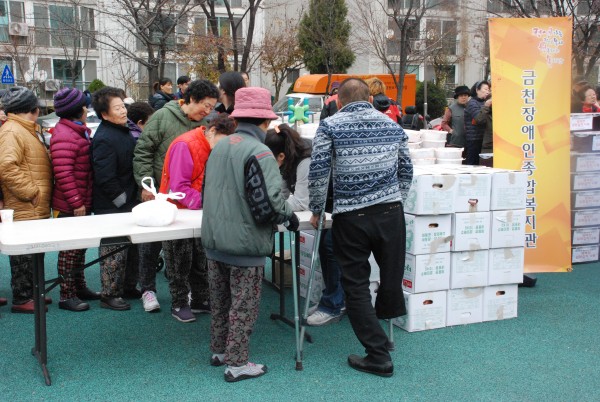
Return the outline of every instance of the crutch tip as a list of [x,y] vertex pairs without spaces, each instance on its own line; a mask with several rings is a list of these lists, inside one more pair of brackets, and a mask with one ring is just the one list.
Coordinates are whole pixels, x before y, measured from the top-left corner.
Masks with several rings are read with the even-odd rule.
[[296,362],[296,371],[303,371],[303,363],[301,362]]

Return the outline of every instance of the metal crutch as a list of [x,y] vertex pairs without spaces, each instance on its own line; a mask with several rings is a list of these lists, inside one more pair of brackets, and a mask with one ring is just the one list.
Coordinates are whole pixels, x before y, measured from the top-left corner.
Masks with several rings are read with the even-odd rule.
[[310,270],[306,296],[305,305],[302,317],[302,324],[300,328],[299,347],[299,352],[297,356],[296,369],[301,371],[303,368],[302,364],[303,344],[306,327],[305,326],[312,294],[312,288],[316,266],[319,261],[319,253],[318,253],[321,235],[325,217],[324,209],[320,215],[313,245]]
[[297,273],[296,254],[295,249],[297,232],[290,231],[291,262],[292,268],[292,284],[293,294],[294,316],[294,331],[296,339],[296,370],[300,371],[303,369],[302,364],[301,340],[300,339],[301,333],[298,300]]

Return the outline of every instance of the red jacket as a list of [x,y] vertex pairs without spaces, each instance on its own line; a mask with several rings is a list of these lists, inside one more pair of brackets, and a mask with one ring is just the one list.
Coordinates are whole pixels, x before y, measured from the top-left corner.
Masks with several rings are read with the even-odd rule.
[[72,214],[74,209],[85,206],[88,211],[92,209],[92,195],[93,177],[90,154],[91,141],[88,137],[91,130],[84,125],[80,125],[70,120],[61,118],[53,130],[50,145],[50,153],[52,161],[55,181],[52,203],[52,208],[56,211]]

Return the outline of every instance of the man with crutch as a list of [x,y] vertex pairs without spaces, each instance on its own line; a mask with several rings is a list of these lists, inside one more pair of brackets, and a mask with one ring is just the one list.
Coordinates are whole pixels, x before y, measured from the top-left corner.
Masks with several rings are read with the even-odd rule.
[[[394,318],[406,314],[406,310],[401,286],[404,268],[406,234],[402,201],[406,198],[412,179],[412,166],[407,147],[407,137],[400,126],[374,108],[367,84],[360,79],[350,78],[341,83],[338,94],[338,113],[321,122],[314,139],[309,176],[310,209],[313,214],[310,222],[317,228],[320,215],[324,208],[330,174],[333,168],[333,247],[342,271],[342,284],[346,297],[347,312],[355,334],[365,348],[366,356],[350,355],[347,363],[356,370],[386,377],[393,376],[393,365],[388,349],[388,338],[378,320]],[[380,268],[381,280],[374,309],[371,303],[369,287],[370,265],[368,261],[371,251]]]

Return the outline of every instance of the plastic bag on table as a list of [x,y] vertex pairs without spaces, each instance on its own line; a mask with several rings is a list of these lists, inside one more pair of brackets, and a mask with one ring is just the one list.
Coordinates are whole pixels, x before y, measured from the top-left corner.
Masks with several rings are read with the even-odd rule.
[[[175,220],[177,212],[177,206],[167,200],[169,199],[179,200],[184,198],[186,194],[179,192],[165,194],[157,192],[155,187],[153,178],[149,177],[144,177],[141,181],[142,187],[153,194],[155,199],[150,201],[144,202],[133,208],[132,211],[135,223],[140,226],[154,227],[165,226],[169,225]],[[149,181],[149,186],[144,182]]]

